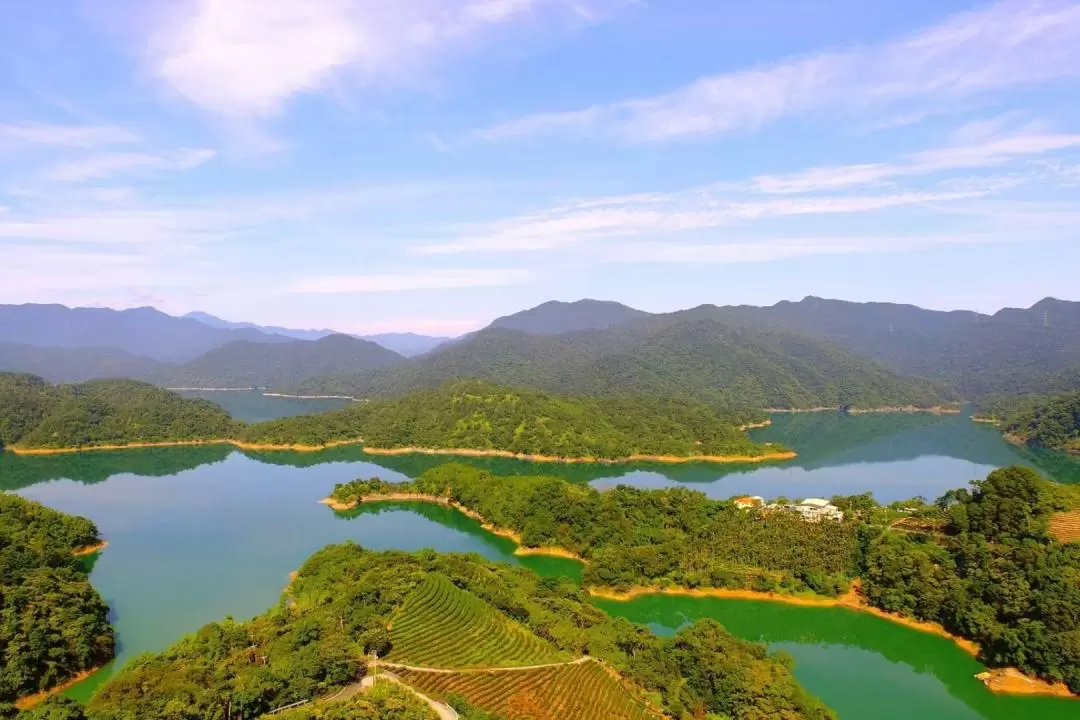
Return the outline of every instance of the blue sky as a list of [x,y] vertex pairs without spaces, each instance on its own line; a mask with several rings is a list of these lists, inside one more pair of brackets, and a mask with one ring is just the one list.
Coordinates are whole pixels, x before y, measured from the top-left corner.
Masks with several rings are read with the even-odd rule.
[[0,3],[0,301],[124,307],[152,304],[173,314],[202,309],[229,319],[360,332],[401,330],[453,335],[546,300],[598,297],[660,312],[702,304],[762,304],[814,295],[985,310],[1029,304],[1049,294],[1080,301],[1080,2],[1061,0],[755,0],[303,0],[55,0]]

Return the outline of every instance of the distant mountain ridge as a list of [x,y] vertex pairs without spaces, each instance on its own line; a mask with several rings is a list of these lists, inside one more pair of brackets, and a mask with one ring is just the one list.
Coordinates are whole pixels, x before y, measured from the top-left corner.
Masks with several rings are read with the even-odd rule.
[[[202,313],[179,319],[149,308],[120,311],[52,305],[0,306],[0,370],[35,372],[59,383],[111,376],[141,379],[169,386],[260,386],[314,393],[385,396],[468,377],[550,391],[587,394],[652,393],[701,399],[717,405],[737,402],[765,407],[807,407],[813,405],[921,404],[960,398],[977,400],[988,395],[1076,390],[1080,375],[1080,303],[1047,298],[1028,308],[1005,308],[991,315],[969,311],[933,311],[906,304],[840,302],[811,296],[766,307],[706,305],[670,313],[653,314],[609,301],[551,302],[494,320],[487,328],[451,341],[406,333],[372,335],[385,347],[351,336],[334,334],[310,341],[269,334],[251,323],[230,323]],[[400,346],[404,355],[428,352],[408,361],[384,346]]]
[[532,335],[516,330],[489,327],[460,342],[397,366],[333,377],[314,378],[298,386],[299,393],[384,397],[439,385],[448,380],[478,378],[502,384],[581,395],[659,395],[703,402],[719,407],[791,408],[852,406],[869,407],[917,405],[925,407],[956,399],[952,394],[926,381],[897,376],[871,360],[854,356],[834,345],[796,333],[728,324],[693,310],[669,315],[646,316],[601,330],[588,330],[560,335]]
[[376,343],[398,354],[408,357],[423,354],[452,339],[448,337],[422,335],[410,332],[394,332],[366,335],[355,335],[328,329],[295,329],[276,326],[264,326],[248,322],[231,322],[201,311],[188,312],[181,317],[195,320],[209,326],[224,329],[251,329],[270,334],[275,334],[300,340],[315,341],[331,335],[347,335]]
[[253,329],[232,329],[211,327],[193,319],[173,317],[148,306],[120,311],[106,308],[71,308],[61,305],[24,304],[20,305],[0,305],[0,342],[37,347],[80,348],[115,348],[131,354],[165,362],[184,362],[222,345],[241,340],[265,343],[291,342],[290,338],[261,332]]
[[347,335],[335,334],[313,341],[300,341],[270,345],[245,341],[233,343],[217,348],[175,369],[153,378],[155,382],[172,387],[214,388],[257,387],[279,388],[293,386],[315,376],[375,369],[405,361],[402,356],[375,343]]
[[990,394],[1030,392],[1058,386],[1060,378],[1080,370],[1080,303],[1047,298],[1026,309],[1003,309],[992,315],[968,311],[945,312],[887,303],[858,303],[809,297],[797,302],[782,302],[770,307],[735,306],[723,307],[704,306],[715,316],[731,323],[780,328],[820,337],[863,357],[873,358],[897,373],[938,380],[954,387],[969,400]]

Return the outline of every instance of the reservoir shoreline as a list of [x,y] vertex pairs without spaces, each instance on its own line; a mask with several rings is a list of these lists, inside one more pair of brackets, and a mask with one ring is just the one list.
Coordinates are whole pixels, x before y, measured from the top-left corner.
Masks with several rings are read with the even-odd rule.
[[[765,453],[759,456],[741,455],[711,455],[677,456],[637,454],[622,458],[612,459],[587,457],[575,458],[528,454],[497,450],[480,450],[464,448],[385,448],[363,447],[366,454],[386,456],[416,454],[470,457],[495,457],[516,459],[534,462],[573,464],[617,464],[631,462],[683,463],[694,462],[717,463],[756,463],[794,459],[798,455],[793,451]],[[33,448],[7,447],[3,449],[17,455],[34,456],[69,454],[83,452],[147,448],[201,446],[208,445],[231,445],[241,450],[313,452],[349,445],[363,445],[363,439],[340,440],[318,445],[251,443],[228,439],[172,441],[98,445],[63,448]]]
[[[868,605],[860,590],[861,582],[856,578],[847,594],[835,598],[809,594],[796,595],[744,589],[668,587],[637,586],[624,591],[602,587],[584,588],[591,596],[601,599],[623,602],[642,596],[659,595],[706,598],[759,600],[809,607],[835,607],[868,614],[911,629],[947,639],[973,657],[978,657],[981,648],[974,641],[955,635],[939,624],[921,621]],[[425,502],[451,508],[479,522],[484,529],[496,535],[513,540],[518,546],[514,555],[546,555],[571,559],[588,564],[580,555],[559,547],[525,547],[519,533],[493,525],[481,514],[445,497],[418,493],[389,493],[378,495],[366,495],[345,504],[329,496],[320,501],[335,511],[349,511],[361,504],[384,502]],[[1027,675],[1015,668],[992,668],[975,676],[993,693],[1016,695],[1038,695],[1080,699],[1062,683],[1054,683]]]

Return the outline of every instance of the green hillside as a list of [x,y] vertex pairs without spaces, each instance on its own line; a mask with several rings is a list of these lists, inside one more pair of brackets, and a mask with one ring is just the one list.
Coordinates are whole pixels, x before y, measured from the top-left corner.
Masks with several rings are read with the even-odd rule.
[[782,302],[770,307],[710,307],[703,310],[718,319],[758,327],[769,327],[804,332],[826,340],[863,357],[872,358],[897,373],[933,379],[955,388],[964,398],[977,399],[987,395],[1050,391],[1070,389],[1061,374],[1071,372],[1074,379],[1080,367],[1080,303],[1047,298],[1027,309],[1004,309],[991,316],[967,311],[944,312],[888,303],[857,303],[810,297],[796,303]]
[[[160,654],[138,657],[94,696],[88,708],[89,720],[129,720],[218,717],[224,698],[246,719],[291,703],[325,697],[365,675],[364,658],[376,651],[381,657],[394,655],[392,627],[404,603],[428,582],[451,582],[470,606],[502,616],[501,623],[512,623],[538,647],[551,646],[567,657],[592,656],[626,679],[622,702],[641,709],[646,692],[672,717],[682,720],[709,716],[740,717],[830,718],[831,714],[793,681],[788,660],[769,655],[761,645],[735,639],[714,621],[698,621],[670,638],[658,638],[646,629],[606,616],[573,582],[544,579],[521,568],[488,563],[476,555],[368,551],[350,543],[323,548],[305,562],[277,606],[249,622],[213,622]],[[468,644],[454,624],[438,628],[460,642],[447,646],[468,654]]]
[[0,373],[0,446],[6,445],[33,448],[69,448],[101,445],[218,439],[232,436],[237,426],[225,411],[208,401],[184,399],[174,393],[144,383],[127,380],[96,380],[78,384],[52,386],[32,375]]
[[331,335],[318,340],[271,344],[246,341],[232,343],[215,349],[169,372],[158,376],[155,382],[172,387],[214,388],[260,387],[280,388],[293,386],[313,376],[374,369],[401,362],[403,357],[372,342],[344,335]]
[[107,621],[108,607],[88,581],[86,570],[73,555],[73,551],[98,543],[98,529],[86,518],[69,516],[12,495],[0,494],[0,647],[3,651],[0,666],[0,712],[4,703],[54,687],[81,672],[98,666],[112,658],[114,653],[114,635]]
[[753,443],[738,427],[740,416],[719,414],[705,406],[668,399],[610,398],[597,399],[556,396],[537,391],[513,389],[480,381],[462,381],[392,399],[369,401],[328,413],[280,419],[248,427],[240,438],[249,443],[321,445],[336,441],[362,438],[369,448],[462,448],[570,458],[623,458],[634,455],[667,455],[685,457],[716,455],[760,456],[784,450],[779,447]]
[[312,379],[299,385],[299,392],[314,394],[345,394],[360,397],[384,397],[463,378],[480,378],[500,383],[579,395],[609,396],[627,393],[689,399],[718,407],[763,408],[791,408],[852,406],[864,408],[911,405],[932,406],[951,399],[951,395],[925,381],[901,377],[870,360],[859,358],[833,345],[791,332],[743,327],[696,315],[648,317],[623,323],[609,329],[542,337],[504,329],[486,329],[463,341],[402,365],[369,372]]
[[0,372],[15,372],[32,373],[52,382],[81,382],[92,379],[113,378],[137,379],[144,380],[160,376],[168,372],[172,365],[132,354],[116,348],[76,348],[38,347],[8,343],[0,343]]

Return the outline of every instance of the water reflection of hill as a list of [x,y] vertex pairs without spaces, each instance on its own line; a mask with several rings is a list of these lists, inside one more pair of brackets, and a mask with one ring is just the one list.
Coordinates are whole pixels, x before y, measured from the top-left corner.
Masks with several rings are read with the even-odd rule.
[[1037,717],[1047,720],[1060,720],[1075,717],[1076,703],[1068,699],[997,696],[988,692],[972,676],[983,669],[976,661],[946,639],[908,629],[868,615],[838,608],[808,608],[761,601],[723,600],[654,596],[639,598],[629,603],[597,602],[608,612],[651,627],[658,633],[667,634],[698,618],[715,618],[737,636],[781,646],[840,646],[859,649],[882,656],[893,663],[909,667],[919,674],[940,680],[951,695],[982,717],[991,720],[1009,720],[1020,717]]
[[772,426],[753,433],[756,440],[779,442],[793,447],[800,455],[792,464],[808,469],[865,462],[890,462],[911,460],[926,455],[947,456],[978,464],[1008,465],[1017,461],[1016,455],[993,428],[971,422],[969,418],[959,415],[937,415],[926,413],[898,413],[851,415],[839,413],[775,414]]
[[[1020,448],[1004,443],[996,429],[973,423],[967,417],[923,414],[889,414],[852,416],[838,413],[776,414],[772,426],[753,432],[756,440],[779,442],[794,448],[799,454],[795,460],[771,464],[657,463],[590,464],[533,463],[516,459],[436,456],[419,454],[390,456],[366,454],[361,446],[342,446],[316,452],[270,451],[242,453],[258,463],[304,468],[331,463],[361,463],[382,467],[408,477],[416,477],[431,468],[451,461],[464,463],[500,475],[554,475],[579,484],[601,479],[617,479],[631,473],[653,473],[679,483],[713,483],[724,477],[752,473],[770,466],[810,470],[854,464],[905,461],[932,455],[956,458],[981,466],[1030,465],[1059,482],[1080,483],[1080,462],[1061,453]],[[0,452],[0,490],[15,490],[46,481],[66,478],[84,483],[96,483],[122,473],[150,476],[167,476],[226,459],[236,449],[223,445],[150,448],[27,457]]]
[[60,479],[68,479],[87,484],[102,482],[113,476],[126,473],[152,477],[169,476],[201,466],[222,461],[233,451],[227,445],[206,445],[191,447],[165,447],[36,456],[21,456],[8,452],[0,452],[0,490],[16,490],[40,483]]

